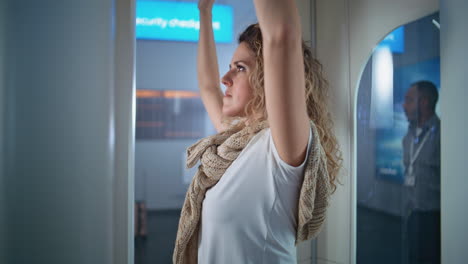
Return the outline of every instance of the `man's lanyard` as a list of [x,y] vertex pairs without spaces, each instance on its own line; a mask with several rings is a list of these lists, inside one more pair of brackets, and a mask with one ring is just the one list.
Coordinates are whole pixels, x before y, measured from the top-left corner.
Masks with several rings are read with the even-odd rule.
[[428,129],[422,140],[416,149],[416,152],[414,149],[415,142],[414,142],[416,138],[413,135],[411,139],[410,150],[410,154],[409,152],[410,160],[409,166],[410,172],[409,170],[410,176],[413,172],[413,166],[420,153],[422,149],[429,137],[433,129]]

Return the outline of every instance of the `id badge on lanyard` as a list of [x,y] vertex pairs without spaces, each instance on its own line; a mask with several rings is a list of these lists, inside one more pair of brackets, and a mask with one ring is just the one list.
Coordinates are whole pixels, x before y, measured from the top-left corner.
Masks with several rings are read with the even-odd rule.
[[416,177],[414,169],[414,165],[416,160],[419,156],[420,153],[422,149],[429,137],[431,133],[431,130],[428,130],[420,143],[416,149],[416,151],[414,148],[416,137],[412,136],[411,141],[409,155],[409,165],[406,172],[405,179],[405,185],[410,186],[415,186],[416,181]]

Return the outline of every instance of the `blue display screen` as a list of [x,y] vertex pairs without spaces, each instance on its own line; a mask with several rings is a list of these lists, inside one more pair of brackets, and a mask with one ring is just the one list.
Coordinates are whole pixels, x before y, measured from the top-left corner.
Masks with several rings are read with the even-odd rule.
[[401,26],[393,31],[389,34],[379,43],[378,47],[389,47],[390,50],[394,53],[403,53],[404,51],[404,26]]
[[[198,41],[199,29],[199,15],[197,3],[179,2],[149,1],[137,1],[136,10],[136,35],[137,39],[146,39],[176,41],[187,41],[194,42]],[[232,7],[224,5],[214,5],[212,10],[213,24],[213,29],[215,41],[219,43],[231,43],[233,40],[233,11]]]

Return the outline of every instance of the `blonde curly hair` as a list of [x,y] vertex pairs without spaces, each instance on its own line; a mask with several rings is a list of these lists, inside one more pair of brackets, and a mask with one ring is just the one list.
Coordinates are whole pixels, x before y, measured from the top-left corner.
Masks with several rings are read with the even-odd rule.
[[[333,121],[327,105],[329,95],[328,83],[323,75],[322,66],[319,61],[312,56],[312,51],[303,40],[302,44],[305,72],[305,81],[306,85],[305,89],[308,118],[313,121],[317,128],[322,145],[327,157],[327,166],[333,191],[336,190],[336,181],[339,170],[342,164],[342,154],[339,148],[338,143],[333,131]],[[241,125],[245,125],[246,121],[251,125],[267,120],[267,115],[264,86],[264,73],[262,37],[260,28],[258,23],[248,26],[238,39],[238,43],[246,43],[255,56],[256,65],[249,76],[249,82],[252,90],[253,96],[244,107],[244,111],[245,117],[238,117],[230,118],[225,116],[222,122],[230,126]]]

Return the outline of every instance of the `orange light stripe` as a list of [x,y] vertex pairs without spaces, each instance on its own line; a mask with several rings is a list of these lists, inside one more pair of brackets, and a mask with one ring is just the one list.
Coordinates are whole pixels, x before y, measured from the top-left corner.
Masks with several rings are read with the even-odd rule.
[[137,89],[136,94],[137,98],[151,98],[160,97],[162,96],[162,92],[161,91],[153,90],[145,90]]
[[161,97],[168,98],[196,98],[200,97],[200,96],[199,92],[190,91],[170,90],[161,91],[159,90],[149,90],[137,89],[136,94],[137,98],[157,98]]
[[192,98],[199,97],[199,92],[185,91],[167,90],[169,91],[164,91],[164,97],[169,98]]

